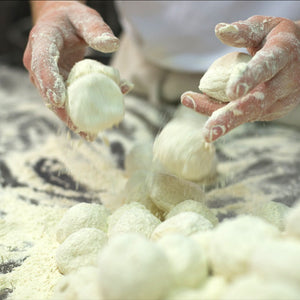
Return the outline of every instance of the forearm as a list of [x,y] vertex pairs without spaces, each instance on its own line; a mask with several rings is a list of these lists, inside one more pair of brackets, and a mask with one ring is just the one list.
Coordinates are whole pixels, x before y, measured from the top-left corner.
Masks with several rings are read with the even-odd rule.
[[[48,1],[38,1],[30,0],[30,4],[31,10],[32,20],[33,24],[35,24],[37,20],[40,15],[41,11],[50,3],[56,3],[63,2],[70,3],[70,1],[54,1],[50,0]],[[76,0],[72,2],[76,2],[85,3],[87,2],[83,0]]]

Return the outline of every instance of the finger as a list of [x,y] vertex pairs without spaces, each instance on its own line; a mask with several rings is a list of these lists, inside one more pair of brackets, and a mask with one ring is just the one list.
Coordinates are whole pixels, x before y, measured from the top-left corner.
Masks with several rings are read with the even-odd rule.
[[103,20],[99,14],[94,10],[86,6],[82,5],[79,10],[77,6],[72,7],[68,10],[68,14],[69,18],[73,25],[77,30],[77,32],[80,36],[90,47],[96,50],[106,53],[112,52],[116,51],[119,47],[119,39],[115,36],[110,28]]
[[275,120],[281,118],[286,115],[299,105],[300,101],[299,93],[300,94],[299,90],[298,89],[297,91],[290,95],[284,98],[277,101],[267,109],[265,113],[260,119],[262,121],[270,121]]
[[268,88],[265,84],[261,84],[261,85],[248,94],[244,97],[233,101],[213,113],[204,126],[203,133],[204,137],[207,142],[211,142],[226,134],[233,129],[244,123],[255,121],[260,119],[263,114],[276,100],[275,95]]
[[208,95],[192,92],[185,92],[181,97],[181,103],[185,106],[194,110],[198,112],[209,116],[216,110],[226,105],[225,103],[222,103],[207,96]]
[[225,44],[235,47],[253,48],[259,47],[268,33],[276,26],[281,22],[282,18],[272,17],[258,16],[254,16],[244,21],[240,21],[229,24],[225,23],[220,23],[216,25],[215,29],[215,33],[218,38]]
[[64,81],[59,71],[58,65],[58,61],[63,43],[62,38],[54,29],[46,35],[42,29],[38,29],[37,34],[34,33],[30,36],[32,45],[31,62],[30,67],[35,84],[39,90],[43,98],[46,102],[58,107],[64,106],[66,95],[66,91]]
[[289,49],[285,46],[285,41],[278,39],[277,43],[273,43],[273,40],[268,40],[262,50],[258,51],[255,55],[249,62],[247,66],[244,71],[235,78],[231,79],[226,89],[226,93],[230,99],[236,99],[241,97],[245,95],[260,83],[268,81],[272,78],[281,70],[287,65],[289,61],[290,53]]
[[124,93],[124,95],[129,93],[134,87],[134,84],[126,80],[121,80],[120,84],[120,88],[123,95]]

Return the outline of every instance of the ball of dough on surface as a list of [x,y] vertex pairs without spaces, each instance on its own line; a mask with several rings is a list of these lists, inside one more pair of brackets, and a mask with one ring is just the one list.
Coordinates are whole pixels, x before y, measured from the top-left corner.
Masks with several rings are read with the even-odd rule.
[[275,281],[268,281],[264,280],[260,277],[254,274],[248,274],[250,275],[243,276],[239,278],[235,281],[225,290],[223,296],[220,298],[223,300],[261,300],[270,300],[295,299],[299,299],[299,295],[300,291],[296,286],[290,284],[279,280]]
[[198,231],[204,231],[212,229],[213,227],[212,223],[201,215],[194,212],[183,212],[166,220],[156,227],[151,236],[151,240],[157,240],[164,236],[169,234],[178,233],[187,236],[191,235]]
[[153,172],[147,176],[147,184],[149,191],[149,195],[154,204],[161,210],[165,212],[168,212],[175,206],[179,203],[185,200],[190,199],[197,201],[204,201],[205,196],[201,186],[195,183],[182,179],[170,174],[163,173],[157,172]]
[[174,118],[163,128],[161,132],[156,138],[153,145],[153,158],[161,164],[165,168],[167,172],[175,175],[186,180],[196,181],[200,181],[214,176],[216,172],[216,166],[217,164],[215,150],[214,146],[205,142],[201,128],[203,125],[203,117],[196,112],[187,108],[184,112],[184,116]]
[[214,226],[218,224],[218,220],[214,213],[207,206],[200,202],[192,200],[186,200],[178,204],[167,214],[166,219],[170,218],[182,212],[189,212],[187,211],[195,212],[203,216],[211,222]]
[[100,300],[102,299],[98,281],[98,267],[88,266],[90,267],[82,267],[77,271],[73,273],[67,275],[61,278],[58,282],[55,287],[54,292],[52,299],[59,300],[87,300],[85,299],[94,300]]
[[281,239],[283,240],[271,240],[266,242],[255,250],[252,257],[251,262],[251,269],[263,277],[267,279],[272,279],[276,280],[285,281],[296,284],[300,287],[300,265],[299,261],[300,257],[300,242],[297,240]]
[[268,239],[271,239],[279,236],[279,232],[276,227],[273,226],[260,218],[252,216],[245,216],[241,215],[233,219],[226,220],[218,224],[212,232],[209,243],[209,250],[208,255],[211,262],[214,273],[230,279],[235,276],[245,272],[249,269],[249,261],[254,250],[260,245]]
[[252,213],[255,216],[257,216],[265,220],[275,226],[280,230],[284,230],[285,226],[285,219],[287,214],[290,209],[289,207],[282,203],[278,202],[270,201],[266,201],[268,202],[262,203],[260,204],[255,207]]
[[70,235],[75,232],[83,228],[95,228],[99,229],[103,231],[107,231],[107,219],[110,213],[106,207],[102,205],[96,204],[80,203],[75,205],[68,210],[66,212],[59,223],[57,228],[56,237],[58,242],[61,243]]
[[237,52],[231,52],[213,62],[213,64],[209,67],[207,71],[200,80],[199,88],[202,92],[215,99],[225,102],[231,101],[226,94],[226,88],[229,81],[233,80],[240,75],[242,71],[246,68],[247,64],[251,59],[251,56],[245,53]]
[[167,258],[161,249],[154,243],[148,240],[144,237],[138,234],[121,234],[110,239],[107,245],[100,254],[99,261],[99,284],[105,300],[154,300],[163,299],[168,292],[172,284],[172,275],[170,265]]
[[78,128],[78,130],[93,134],[97,134],[98,132],[111,127],[119,123],[123,119],[125,107],[124,104],[123,95],[118,85],[109,77],[100,73],[91,73],[78,78],[67,87],[68,97],[66,104],[66,109],[72,121]]
[[175,233],[164,236],[157,242],[158,246],[162,249],[168,258],[172,268],[174,276],[175,284],[178,286],[193,287],[197,287],[206,279],[207,275],[207,267],[205,255],[193,240],[185,236],[180,234]]
[[109,219],[108,228],[108,236],[111,237],[118,234],[130,232],[140,233],[149,239],[153,231],[161,222],[158,218],[154,216],[151,212],[144,207],[133,206],[129,204],[130,205],[125,205],[111,215]]
[[99,252],[106,243],[107,241],[107,235],[102,231],[98,229],[94,228],[83,228],[70,235],[58,248],[56,254],[56,260],[58,268],[61,273],[66,274],[77,270],[82,267],[96,265]]
[[290,211],[286,217],[286,230],[287,234],[298,238],[300,239],[300,202],[298,202]]

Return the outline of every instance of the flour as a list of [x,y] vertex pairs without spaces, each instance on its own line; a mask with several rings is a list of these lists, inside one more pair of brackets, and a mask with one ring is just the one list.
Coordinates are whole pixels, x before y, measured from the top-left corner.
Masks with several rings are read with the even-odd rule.
[[[57,269],[55,258],[55,253],[58,245],[55,239],[56,225],[66,210],[55,206],[35,206],[21,200],[17,196],[13,190],[7,189],[1,193],[1,208],[7,215],[5,219],[0,222],[0,237],[1,242],[0,255],[4,261],[8,260],[13,261],[23,260],[22,264],[11,272],[0,275],[0,289],[7,288],[9,289],[14,288],[13,293],[9,295],[9,299],[17,300],[32,299],[49,299],[52,295],[54,286],[59,278],[62,276]],[[12,251],[14,248],[20,250]]]

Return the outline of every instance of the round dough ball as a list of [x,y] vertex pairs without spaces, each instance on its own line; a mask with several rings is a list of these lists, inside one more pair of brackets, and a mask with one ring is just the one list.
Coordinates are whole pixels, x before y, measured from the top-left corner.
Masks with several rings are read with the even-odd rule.
[[200,285],[206,278],[208,273],[205,255],[193,240],[183,235],[176,233],[172,234],[166,235],[157,241],[158,246],[162,249],[168,258],[172,268],[174,276],[175,284],[178,286],[192,287],[196,287]]
[[116,70],[112,69],[92,60],[84,60],[76,64],[75,64],[70,73],[67,82],[67,94],[66,109],[73,123],[78,127],[78,131],[83,131],[94,135],[103,130],[117,124],[123,119],[125,107],[122,93],[119,86],[119,76]]
[[149,191],[149,195],[154,204],[161,210],[168,213],[169,211],[179,203],[185,200],[190,199],[197,201],[203,202],[205,196],[201,186],[192,182],[179,178],[173,175],[159,172],[152,172],[147,177],[147,184]]
[[113,213],[109,218],[108,225],[108,236],[111,237],[117,234],[124,233],[132,232],[141,234],[150,239],[153,230],[162,222],[157,218],[148,210],[144,206],[140,205],[135,205],[138,203],[132,203],[127,205],[124,205]]
[[83,228],[69,236],[58,248],[56,254],[56,260],[59,271],[63,274],[67,274],[71,272],[75,271],[82,267],[87,266],[92,266],[97,264],[97,260],[99,252],[106,243],[107,242],[107,238],[106,234],[102,231],[98,229],[94,228]]
[[283,240],[274,240],[268,241],[261,245],[253,254],[251,261],[251,269],[263,277],[269,280],[272,279],[282,281],[286,281],[300,286],[300,265],[299,261],[300,257],[300,242],[297,240]]
[[99,283],[104,299],[109,300],[154,300],[163,299],[168,292],[172,284],[172,275],[170,265],[167,258],[161,249],[154,243],[148,240],[144,237],[138,234],[129,233],[116,236],[110,239],[107,245],[100,254],[99,261],[99,270],[100,276]]
[[260,218],[252,216],[245,216],[241,215],[233,219],[228,219],[217,225],[210,238],[208,255],[211,262],[214,273],[218,275],[221,275],[229,279],[248,270],[251,257],[254,250],[264,242],[269,239],[274,238],[279,236],[279,232],[276,227],[273,226]]
[[220,101],[227,102],[231,101],[226,94],[226,88],[229,81],[235,80],[235,78],[240,76],[247,66],[247,63],[251,60],[251,56],[245,53],[237,52],[231,52],[213,62],[213,64],[209,67],[207,71],[200,80],[199,88],[202,92],[211,97],[215,99]]
[[201,128],[203,124],[203,119],[201,115],[194,111],[187,108],[184,112],[184,116],[174,118],[167,124],[156,138],[153,145],[153,156],[154,160],[159,162],[166,170],[167,172],[175,175],[183,179],[193,181],[201,181],[212,178],[216,173],[216,167],[217,163],[215,151],[213,144],[206,143],[203,136]]
[[289,207],[282,203],[278,202],[271,201],[267,201],[256,206],[252,212],[253,215],[261,218],[265,220],[275,226],[280,230],[284,230],[285,224],[285,219],[287,214],[290,209]]
[[54,293],[52,299],[59,300],[86,300],[88,295],[88,300],[98,300],[102,299],[100,290],[98,282],[98,267],[88,266],[90,267],[82,267],[77,271],[73,273],[67,275],[61,278],[56,285],[54,289]]
[[207,206],[200,202],[192,200],[186,200],[182,202],[181,202],[171,209],[171,211],[167,214],[166,219],[170,218],[182,212],[189,212],[187,211],[195,212],[203,216],[211,222],[214,226],[218,224],[218,220],[214,213]]
[[79,203],[70,208],[64,215],[58,225],[56,234],[57,242],[61,243],[70,235],[75,232],[83,228],[95,228],[99,229],[103,231],[107,231],[107,219],[110,213],[106,207],[102,205],[97,204]]
[[298,238],[300,239],[300,201],[296,206],[291,209],[286,218],[286,230],[287,234]]
[[161,238],[166,235],[173,233],[179,233],[188,236],[198,231],[204,231],[212,229],[213,227],[212,223],[201,215],[197,213],[193,212],[183,212],[176,215],[166,220],[156,227],[151,236],[151,240],[157,240]]
[[87,75],[93,73],[99,73],[105,75],[109,77],[119,85],[120,83],[120,75],[118,70],[113,67],[105,65],[95,60],[89,59],[83,59],[75,64],[71,70],[68,76],[67,83],[67,85],[69,85],[77,79],[85,75]]
[[224,300],[254,300],[252,299],[266,300],[299,299],[300,292],[299,288],[286,282],[279,281],[266,281],[254,274],[248,274],[250,275],[243,276],[239,278],[230,285],[225,291],[221,299]]

